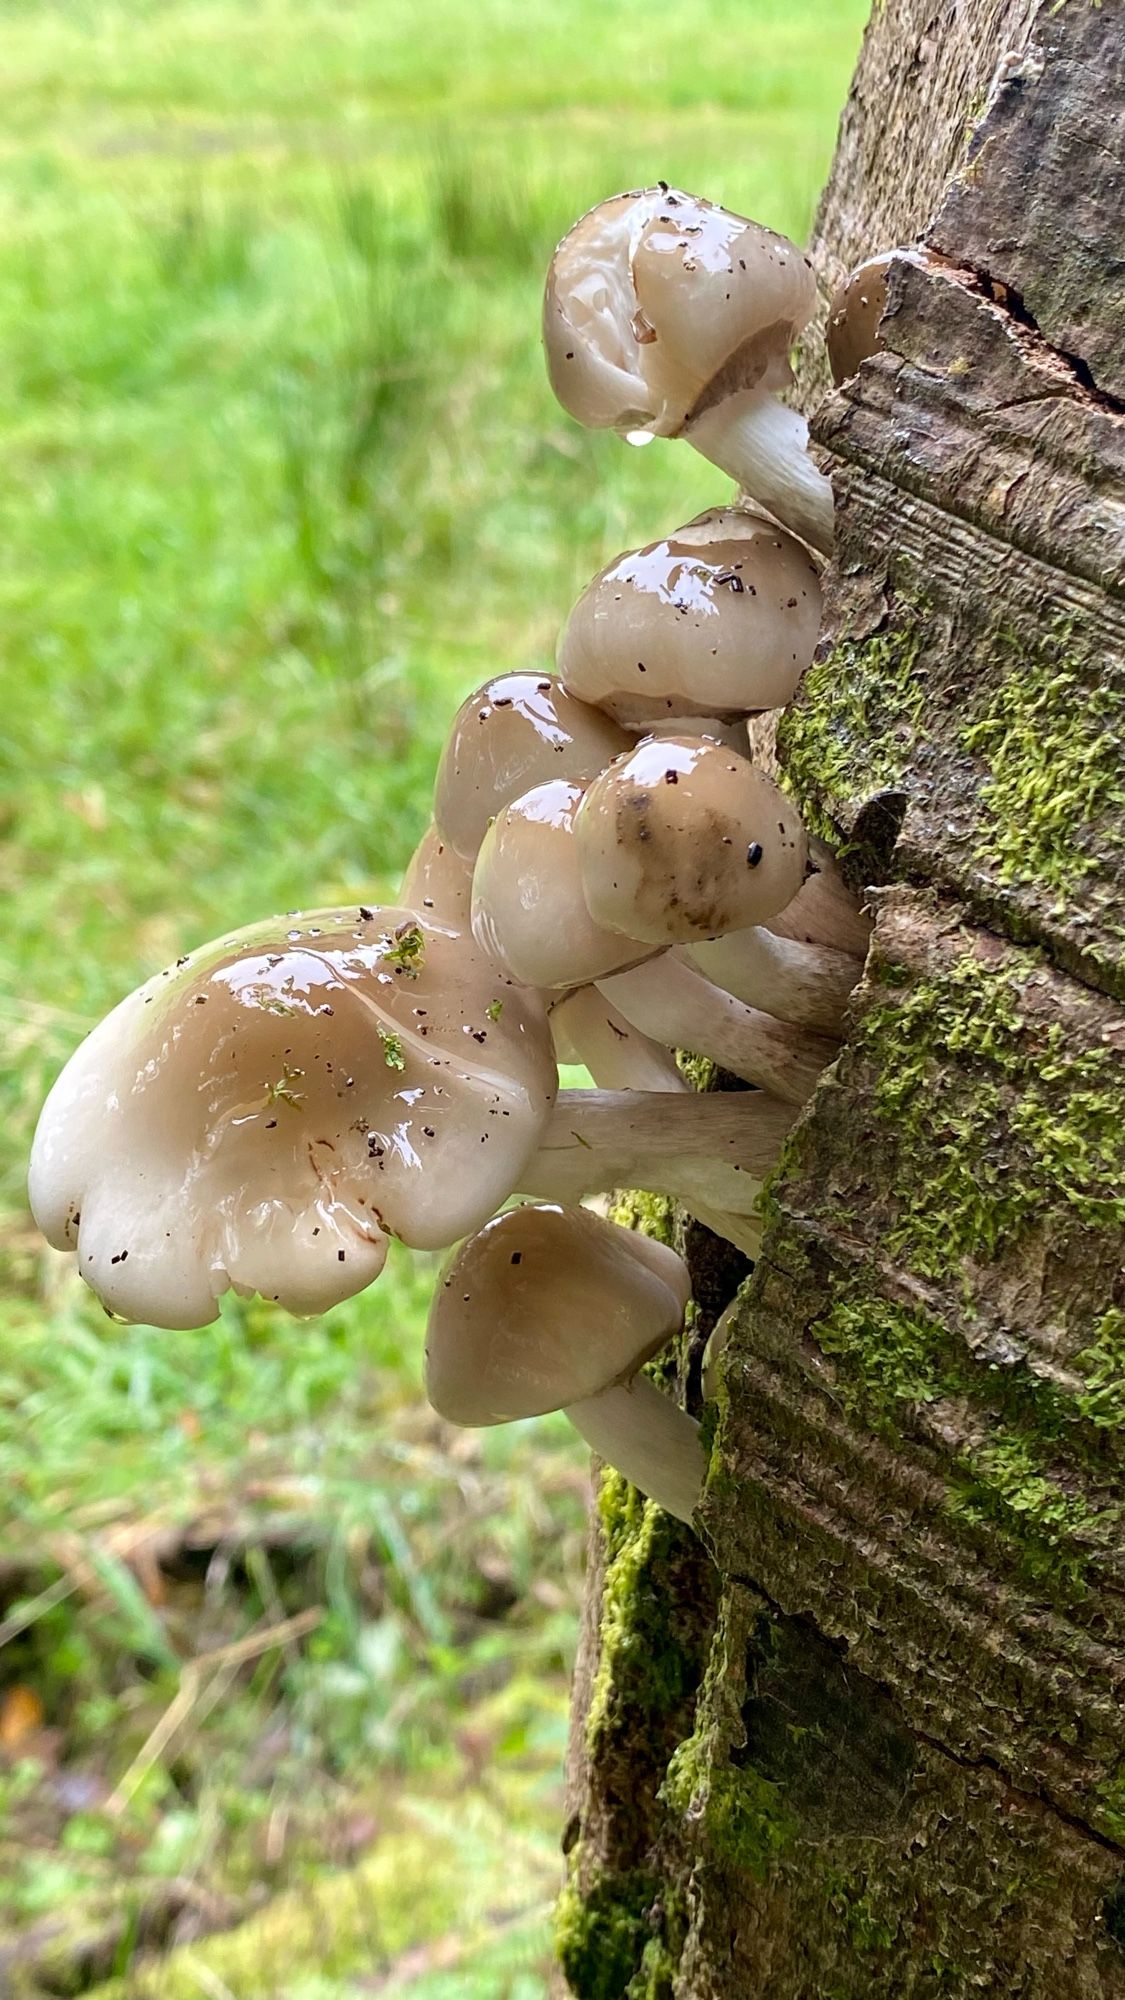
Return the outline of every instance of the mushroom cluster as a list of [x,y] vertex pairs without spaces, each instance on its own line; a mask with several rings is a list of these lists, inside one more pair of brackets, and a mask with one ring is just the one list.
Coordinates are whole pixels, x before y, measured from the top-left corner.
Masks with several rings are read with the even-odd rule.
[[[690,1520],[704,1473],[697,1423],[638,1371],[683,1325],[691,1281],[676,1253],[591,1212],[586,1199],[628,1184],[671,1196],[752,1257],[760,1245],[759,1195],[789,1130],[835,1052],[869,928],[826,851],[808,838],[790,799],[748,756],[747,720],[791,700],[819,635],[821,558],[831,543],[831,489],[808,453],[805,423],[777,399],[815,296],[807,259],[775,232],[662,184],[600,203],[562,239],[548,273],[543,322],[549,374],[563,406],[580,421],[638,437],[683,438],[739,482],[737,498],[608,563],[583,593],[561,631],[555,672],[504,672],[458,709],[438,769],[432,817],[392,907],[361,905],[276,918],[192,952],[122,1001],[71,1058],[45,1104],[34,1143],[29,1187],[36,1220],[113,1312],[171,1328],[209,1324],[224,1290],[257,1291],[297,1313],[320,1312],[378,1278],[391,1236],[419,1249],[453,1249],[430,1313],[425,1380],[434,1407],[452,1422],[480,1426],[563,1408],[590,1443],[672,1513]],[[675,1061],[679,1048],[709,1057],[740,1086],[697,1095]],[[594,1088],[559,1090],[558,1063],[584,1065]]]

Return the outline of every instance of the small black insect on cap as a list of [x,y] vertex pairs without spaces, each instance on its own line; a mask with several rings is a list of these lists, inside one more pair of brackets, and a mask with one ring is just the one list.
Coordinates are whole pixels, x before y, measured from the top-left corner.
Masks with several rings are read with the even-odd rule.
[[747,847],[747,864],[752,868],[756,868],[763,859],[763,849],[761,843],[754,841]]

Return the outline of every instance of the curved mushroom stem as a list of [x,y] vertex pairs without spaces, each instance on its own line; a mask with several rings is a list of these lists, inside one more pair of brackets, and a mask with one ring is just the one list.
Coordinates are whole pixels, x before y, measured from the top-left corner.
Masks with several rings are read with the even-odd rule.
[[776,935],[766,927],[754,927],[683,948],[683,954],[713,983],[750,1006],[764,1010],[782,1020],[833,1035],[840,1035],[848,1000],[862,973],[862,961],[851,954]]
[[583,985],[562,996],[550,1010],[549,1021],[559,1062],[583,1064],[600,1090],[660,1091],[687,1094],[691,1087],[678,1069],[672,1050],[643,1036],[593,985]]
[[[584,1063],[599,1090],[664,1091],[681,1095],[693,1094],[668,1047],[655,1043],[630,1024],[593,985],[574,990],[552,1009],[550,1019],[560,1059]],[[717,1207],[697,1190],[689,1204],[692,1214],[715,1235],[732,1243],[751,1259],[758,1258],[763,1227],[759,1218]],[[741,1117],[754,1100],[739,1093],[744,1108]]]
[[810,1097],[821,1074],[837,1053],[838,1042],[746,1005],[710,982],[702,973],[669,952],[645,965],[596,981],[598,987],[626,1019],[652,1039],[708,1056],[722,1067],[790,1104],[803,1105]]
[[699,1423],[644,1375],[637,1375],[626,1385],[618,1385],[566,1408],[565,1414],[593,1450],[671,1515],[690,1524],[701,1496],[706,1467]]
[[543,1141],[520,1177],[520,1193],[570,1206],[592,1193],[630,1185],[679,1199],[693,1210],[697,1201],[735,1216],[753,1213],[763,1177],[770,1171],[796,1115],[792,1106],[761,1093],[719,1092],[714,1094],[582,1090],[559,1093]]
[[817,468],[807,448],[809,426],[803,417],[760,389],[736,392],[690,420],[681,435],[703,456],[734,478],[751,498],[767,508],[776,519],[820,552],[830,552],[833,542],[833,497],[831,484]]
[[816,868],[787,906],[779,913],[766,921],[765,928],[774,934],[802,943],[821,945],[865,959],[874,922],[862,909],[858,898],[844,883],[835,860],[825,843],[814,839],[809,841],[809,855]]

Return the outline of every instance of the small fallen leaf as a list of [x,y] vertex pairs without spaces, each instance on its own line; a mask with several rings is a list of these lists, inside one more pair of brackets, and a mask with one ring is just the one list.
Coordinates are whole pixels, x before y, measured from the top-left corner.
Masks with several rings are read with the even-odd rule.
[[42,1726],[45,1716],[43,1705],[35,1691],[27,1685],[17,1683],[8,1689],[0,1700],[0,1749],[10,1753],[15,1751]]

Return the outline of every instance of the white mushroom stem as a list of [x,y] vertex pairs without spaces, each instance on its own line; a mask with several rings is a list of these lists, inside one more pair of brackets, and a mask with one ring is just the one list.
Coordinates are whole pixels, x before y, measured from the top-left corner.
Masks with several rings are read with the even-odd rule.
[[874,922],[862,911],[858,898],[845,884],[830,850],[822,841],[810,840],[809,854],[816,870],[782,911],[766,920],[765,927],[774,934],[805,943],[821,945],[865,959]]
[[713,983],[750,1006],[764,1010],[782,1020],[839,1036],[849,998],[862,973],[862,961],[852,954],[775,935],[766,927],[755,927],[684,947],[683,955]]
[[[600,1091],[669,1092],[682,1096],[694,1093],[678,1068],[670,1050],[643,1035],[627,1021],[593,985],[574,990],[553,1008],[549,1017],[559,1059],[584,1064]],[[760,1254],[762,1231],[760,1217],[722,1209],[697,1192],[689,1204],[692,1214],[716,1235],[730,1242],[753,1260]],[[755,1100],[739,1093],[743,1116]]]
[[549,1021],[559,1063],[583,1064],[601,1091],[661,1091],[687,1095],[691,1087],[681,1073],[670,1049],[647,1038],[621,1015],[594,985],[584,985],[563,996],[550,1010]]
[[643,966],[596,981],[598,986],[619,1012],[644,1034],[671,1047],[681,1047],[709,1057],[720,1066],[790,1104],[805,1104],[825,1067],[837,1055],[838,1043],[809,1029],[784,1022],[741,1001],[711,983],[702,973],[670,953]]
[[828,553],[833,544],[833,496],[830,481],[820,473],[808,451],[808,426],[806,420],[767,392],[754,390],[733,393],[689,421],[681,435],[703,456],[734,478],[752,499],[767,508],[775,518],[817,550]]
[[571,1206],[588,1195],[622,1186],[638,1187],[682,1201],[693,1211],[698,1202],[739,1215],[749,1215],[756,1206],[762,1180],[775,1164],[782,1143],[796,1116],[792,1107],[762,1093],[718,1092],[713,1094],[584,1090],[560,1092],[539,1149],[520,1176],[521,1193]]
[[642,1374],[627,1384],[615,1386],[589,1399],[570,1405],[564,1413],[593,1450],[672,1516],[690,1524],[701,1497],[706,1465],[698,1422]]

